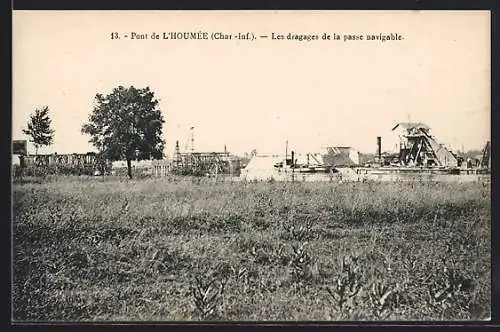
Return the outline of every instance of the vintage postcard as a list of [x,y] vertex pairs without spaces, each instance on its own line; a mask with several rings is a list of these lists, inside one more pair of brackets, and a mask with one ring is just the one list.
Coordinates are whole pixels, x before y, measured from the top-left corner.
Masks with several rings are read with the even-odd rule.
[[490,11],[25,11],[13,10],[12,209],[12,320],[16,322],[105,321],[358,321],[489,320],[491,315],[491,252]]

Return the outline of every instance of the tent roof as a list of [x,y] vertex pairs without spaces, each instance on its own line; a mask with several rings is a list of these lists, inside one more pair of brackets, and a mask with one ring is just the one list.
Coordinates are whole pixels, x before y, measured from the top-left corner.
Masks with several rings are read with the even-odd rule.
[[276,163],[280,162],[283,158],[284,157],[276,156],[269,156],[255,155],[257,156],[253,156],[245,168],[246,169],[272,169]]

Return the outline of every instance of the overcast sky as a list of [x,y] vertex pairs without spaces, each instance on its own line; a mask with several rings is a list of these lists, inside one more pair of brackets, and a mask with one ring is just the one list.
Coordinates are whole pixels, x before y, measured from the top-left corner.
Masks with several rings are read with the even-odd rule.
[[[188,129],[194,125],[195,147],[197,151],[222,151],[226,144],[229,151],[239,154],[256,149],[264,154],[282,152],[287,138],[291,149],[301,152],[317,150],[318,146],[352,146],[363,152],[375,152],[377,135],[387,136],[395,123],[409,120],[427,123],[440,142],[465,150],[482,147],[490,137],[490,17],[488,12],[208,12],[60,11],[42,12],[13,11],[13,139],[26,139],[21,130],[36,107],[48,105],[55,132],[54,145],[39,152],[58,153],[86,152],[94,150],[80,130],[90,114],[96,92],[106,94],[119,85],[151,88],[159,99],[165,119],[166,154],[171,154],[177,139],[184,148],[190,134]],[[110,35],[115,31],[122,34],[178,31],[237,32],[254,32],[256,36],[273,33],[332,34],[400,33],[405,38],[400,41],[274,41],[269,38],[252,41],[202,40],[111,40]]]

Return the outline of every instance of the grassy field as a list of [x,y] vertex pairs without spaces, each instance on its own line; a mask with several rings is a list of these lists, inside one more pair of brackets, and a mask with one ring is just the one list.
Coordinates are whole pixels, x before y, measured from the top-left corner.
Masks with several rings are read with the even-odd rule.
[[485,319],[490,316],[491,222],[490,186],[479,183],[210,183],[163,179],[122,180],[116,179],[83,179],[67,177],[40,183],[15,184],[13,188],[14,275],[13,296],[13,319],[18,320],[357,320],[452,320]]

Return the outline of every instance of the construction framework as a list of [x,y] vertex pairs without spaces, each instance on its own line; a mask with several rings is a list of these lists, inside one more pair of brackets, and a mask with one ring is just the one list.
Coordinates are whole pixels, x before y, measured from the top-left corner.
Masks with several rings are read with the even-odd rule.
[[56,153],[52,154],[30,155],[26,156],[23,161],[26,166],[33,166],[42,168],[51,166],[62,167],[71,167],[78,171],[78,173],[88,173],[90,174],[97,170],[106,172],[111,170],[111,162],[103,158],[98,154],[94,152],[90,152],[83,154],[74,153],[72,154],[58,154]]
[[458,167],[458,161],[456,156],[435,140],[428,132],[428,128],[419,125],[407,128],[407,133],[403,135],[400,144],[399,161],[400,165],[405,166],[442,167]]
[[200,176],[224,174],[225,175],[233,175],[236,170],[235,164],[237,161],[231,157],[229,153],[219,152],[193,152],[189,153],[177,153],[172,164],[172,173],[179,175],[189,175]]
[[209,176],[226,175],[238,175],[239,167],[239,160],[226,151],[227,152],[189,152],[181,153],[178,142],[177,142],[173,161],[171,165],[171,173],[178,175]]
[[483,149],[481,162],[480,166],[483,168],[491,169],[491,144],[488,140]]

